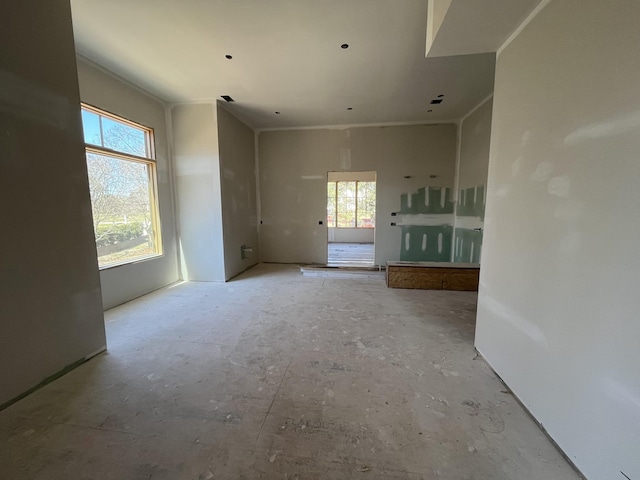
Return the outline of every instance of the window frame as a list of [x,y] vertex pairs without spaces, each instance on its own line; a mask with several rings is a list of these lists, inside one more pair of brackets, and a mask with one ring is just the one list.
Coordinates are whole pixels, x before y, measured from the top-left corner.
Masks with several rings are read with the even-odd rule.
[[[145,135],[145,148],[148,156],[144,157],[129,153],[117,151],[107,147],[87,142],[84,137],[84,123],[83,127],[83,137],[85,148],[85,161],[88,161],[87,154],[101,155],[147,166],[147,177],[149,189],[150,216],[151,226],[154,236],[155,253],[111,263],[102,266],[98,263],[99,270],[105,270],[125,265],[138,263],[164,256],[160,217],[160,211],[157,180],[157,162],[155,152],[155,140],[154,129],[86,103],[81,102],[81,112],[84,110],[102,117],[107,118],[130,127],[143,131]],[[104,142],[102,122],[100,122],[100,132],[102,144]]]
[[[335,225],[332,227],[328,226],[328,228],[347,229],[376,229],[375,223],[370,227],[358,227],[358,207],[359,203],[358,190],[358,183],[376,183],[375,180],[337,180],[335,181],[327,181],[328,184],[335,183],[335,188],[334,207],[335,217],[334,221]],[[355,198],[354,221],[355,226],[351,227],[342,227],[338,226],[338,218],[339,214],[338,205],[338,183],[355,183]],[[377,194],[377,187],[376,189],[376,196]],[[327,203],[328,206],[328,200]]]

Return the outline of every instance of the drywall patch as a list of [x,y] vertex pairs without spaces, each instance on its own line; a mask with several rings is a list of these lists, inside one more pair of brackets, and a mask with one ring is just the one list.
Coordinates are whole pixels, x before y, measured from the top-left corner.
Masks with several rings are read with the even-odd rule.
[[522,156],[518,156],[514,162],[512,164],[511,173],[512,177],[516,177],[521,171],[524,163],[524,159]]
[[538,182],[546,181],[549,177],[555,168],[554,164],[548,161],[544,161],[539,163],[535,171],[531,175],[531,180]]
[[553,178],[549,180],[548,185],[548,193],[560,197],[568,197],[570,191],[571,183],[570,179],[566,176],[559,176]]

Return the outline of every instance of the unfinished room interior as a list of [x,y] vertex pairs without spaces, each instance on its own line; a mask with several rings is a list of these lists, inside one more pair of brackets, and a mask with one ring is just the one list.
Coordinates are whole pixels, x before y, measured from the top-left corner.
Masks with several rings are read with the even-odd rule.
[[640,214],[640,1],[628,0],[4,0],[0,6],[0,191],[2,196],[0,322],[0,478],[10,480],[412,479],[489,480],[544,479],[640,480],[640,256],[638,248]]

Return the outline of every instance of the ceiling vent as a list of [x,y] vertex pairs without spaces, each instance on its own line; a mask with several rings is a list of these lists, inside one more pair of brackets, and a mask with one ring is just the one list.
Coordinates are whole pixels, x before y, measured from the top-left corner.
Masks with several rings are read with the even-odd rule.
[[234,102],[234,99],[228,95],[222,95],[221,98],[222,98],[227,102]]
[[437,99],[435,99],[431,100],[430,104],[435,105],[433,104],[438,104],[442,103],[443,99],[439,98]]

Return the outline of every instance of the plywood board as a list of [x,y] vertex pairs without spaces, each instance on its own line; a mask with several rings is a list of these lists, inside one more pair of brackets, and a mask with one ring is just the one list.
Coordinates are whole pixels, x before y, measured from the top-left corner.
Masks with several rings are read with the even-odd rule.
[[467,265],[463,267],[445,263],[438,265],[431,264],[421,265],[419,263],[405,264],[389,263],[387,266],[387,272],[386,279],[388,288],[427,289],[469,291],[477,291],[479,279],[479,267]]

